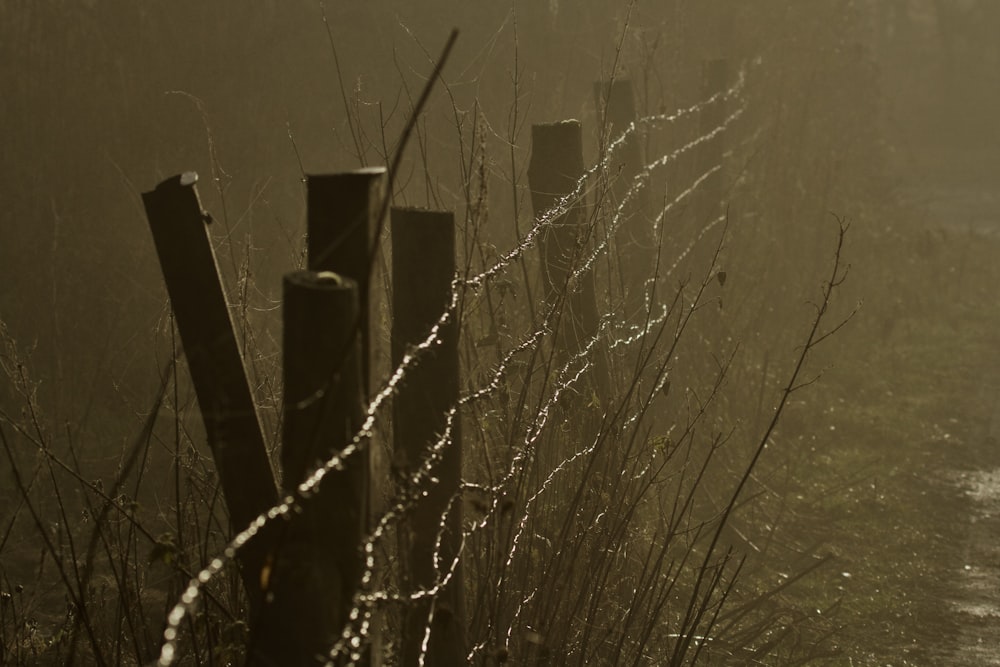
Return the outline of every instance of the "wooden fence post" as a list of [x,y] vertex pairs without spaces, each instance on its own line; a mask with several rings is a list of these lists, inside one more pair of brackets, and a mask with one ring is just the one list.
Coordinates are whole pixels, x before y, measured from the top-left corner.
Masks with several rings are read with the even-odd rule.
[[[720,169],[707,178],[701,187],[701,193],[696,197],[697,205],[695,211],[701,224],[708,223],[720,213],[723,207],[724,191],[724,170]],[[728,86],[728,68],[727,61],[722,59],[704,61],[702,72],[702,99],[707,99],[726,90]],[[703,174],[714,166],[723,164],[725,145],[726,131],[723,131],[703,144],[698,152],[698,175]],[[699,112],[699,129],[701,136],[709,133],[719,127],[726,119],[728,106],[725,99],[721,98],[710,104],[704,105]]]
[[[454,220],[452,213],[393,208],[391,217],[393,292],[392,357],[394,366],[399,364],[411,346],[424,340],[451,300],[451,282],[455,272]],[[393,403],[394,470],[405,485],[408,473],[418,468],[445,427],[447,411],[457,404],[459,392],[458,324],[456,312],[440,332],[440,342],[424,352],[418,363],[411,368]],[[452,423],[451,442],[443,450],[432,474],[439,482],[426,488],[427,494],[415,506],[399,529],[404,592],[430,588],[438,582],[439,574],[433,561],[438,533],[442,533],[439,561],[446,572],[460,550],[462,523],[461,502],[451,503],[460,486],[462,462],[459,420]],[[414,600],[404,612],[401,665],[417,665],[429,614],[433,613],[426,665],[465,665],[464,611],[462,569],[459,565],[450,582],[434,599]]]
[[[581,124],[575,119],[551,124],[537,124],[532,126],[532,149],[528,170],[532,204],[536,219],[555,207],[563,197],[573,192],[584,173]],[[585,250],[580,238],[586,223],[586,209],[581,200],[570,204],[566,211],[551,221],[541,238],[542,268],[547,301],[551,302],[565,289],[567,279]],[[566,304],[561,323],[564,352],[571,354],[579,350],[597,330],[598,319],[592,271],[588,271],[583,277],[579,287]]]
[[[612,142],[622,135],[637,118],[632,83],[627,79],[615,79],[611,81],[602,81],[594,83],[594,95],[599,124],[598,130],[603,135],[608,131],[607,141]],[[620,169],[620,173],[614,184],[613,190],[619,202],[643,166],[639,129],[629,135],[615,153],[616,157],[610,163],[611,173],[615,173]],[[636,210],[644,210],[649,188],[645,188],[638,194]]]
[[[206,225],[211,220],[202,209],[195,186],[198,174],[187,172],[161,182],[154,190],[143,193],[142,197],[207,434],[233,528],[241,530],[277,502],[276,487],[257,414]],[[266,542],[258,537],[247,544],[239,553],[241,573],[252,609],[258,608],[260,601],[260,577],[266,554]]]
[[[634,191],[628,205],[623,208],[619,226],[609,252],[617,256],[617,270],[621,276],[619,284],[625,308],[632,308],[642,304],[642,290],[633,290],[631,303],[624,285],[641,286],[648,276],[644,275],[655,263],[655,255],[652,250],[658,243],[651,220],[651,183]],[[608,133],[607,142],[614,142],[638,119],[632,84],[627,78],[594,83],[595,102],[601,135]],[[642,136],[637,126],[610,157],[608,168],[611,185],[610,211],[615,211],[631,188],[636,185],[635,178],[645,167],[640,141]]]
[[[318,490],[304,501],[302,511],[275,540],[265,606],[254,628],[249,664],[311,666],[335,644],[348,619],[363,568],[360,544],[367,527],[368,471],[366,450],[351,456],[343,470],[330,471]],[[358,284],[331,272],[298,271],[284,276],[284,408],[282,460],[282,490],[291,495],[311,470],[345,448],[362,424],[363,412],[360,341],[357,335]]]
[[370,397],[372,364],[372,352],[370,326],[375,312],[370,280],[373,275],[371,264],[378,243],[379,217],[385,196],[386,172],[385,167],[371,167],[342,173],[307,176],[307,267],[314,271],[332,271],[357,282],[359,294],[362,378],[366,401]]

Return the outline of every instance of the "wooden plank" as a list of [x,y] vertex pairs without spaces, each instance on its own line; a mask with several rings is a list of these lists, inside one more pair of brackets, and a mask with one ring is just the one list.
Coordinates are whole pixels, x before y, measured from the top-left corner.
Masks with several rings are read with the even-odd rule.
[[[201,207],[196,188],[197,173],[187,172],[166,180],[142,196],[203,420],[233,528],[240,531],[277,502],[276,488],[259,421],[220,277],[214,252],[206,225],[210,219]],[[240,553],[239,559],[244,583],[253,607],[259,602],[261,569],[266,555],[262,539],[250,542]]]

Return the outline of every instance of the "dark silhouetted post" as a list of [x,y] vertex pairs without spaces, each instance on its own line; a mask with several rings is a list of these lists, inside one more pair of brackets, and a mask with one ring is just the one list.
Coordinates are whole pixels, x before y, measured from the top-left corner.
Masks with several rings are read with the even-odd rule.
[[[253,630],[250,663],[254,665],[314,665],[337,642],[353,604],[352,599],[360,582],[362,563],[360,543],[367,528],[367,449],[348,458],[345,469],[329,471],[318,490],[305,499],[302,511],[275,540],[265,606]],[[282,460],[284,492],[291,494],[318,465],[344,449],[361,426],[363,411],[360,342],[357,336],[358,284],[330,272],[297,271],[284,278],[284,408]]]
[[370,282],[373,272],[370,263],[374,260],[378,241],[379,219],[386,186],[386,168],[372,167],[342,173],[307,176],[307,268],[314,271],[332,271],[357,282],[359,290],[360,326],[362,353],[362,377],[366,401],[369,397],[371,385],[372,351],[370,340],[370,325],[374,311]]
[[[153,191],[143,193],[142,197],[204,422],[207,436],[233,527],[241,530],[277,502],[276,486],[222,285],[206,224],[210,219],[202,209],[195,186],[198,174],[187,172],[161,182]],[[258,606],[260,595],[260,576],[266,552],[264,541],[256,538],[240,551],[241,574],[252,606]]]
[[[455,272],[454,219],[452,213],[409,209],[392,209],[391,220],[393,289],[392,361],[397,366],[411,347],[425,339],[451,301],[451,281]],[[410,369],[393,403],[394,469],[401,484],[408,484],[407,478],[430,454],[430,447],[445,430],[447,411],[458,403],[459,383],[458,328],[455,314],[439,333],[440,341],[424,353],[417,364]],[[431,472],[438,482],[423,489],[428,494],[418,502],[399,529],[404,591],[428,589],[439,583],[458,554],[461,541],[461,502],[450,503],[459,490],[462,462],[459,421],[452,422],[451,441],[437,454],[441,457]],[[449,584],[433,599],[414,600],[405,612],[402,642],[402,665],[416,666],[429,617],[433,616],[426,665],[465,665],[462,569],[458,567]],[[442,537],[438,560],[444,572],[435,567],[435,543],[440,533]]]
[[[307,176],[307,268],[316,272],[332,271],[357,283],[358,315],[351,325],[360,347],[360,369],[363,402],[370,400],[372,379],[375,357],[372,344],[371,323],[375,322],[379,304],[372,286],[378,275],[373,263],[378,261],[379,233],[382,223],[380,219],[386,194],[387,170],[383,167],[373,167],[340,173]],[[370,479],[373,460],[377,455],[377,448],[370,448],[361,459],[365,479]],[[367,504],[364,513],[366,530],[371,509]]]
[[[701,186],[701,191],[696,198],[697,204],[696,213],[700,222],[707,223],[719,215],[723,208],[724,188],[724,171],[720,169],[706,179]],[[728,85],[728,66],[725,59],[708,60],[703,64],[702,79],[702,99],[707,99],[726,90]],[[723,131],[701,145],[698,155],[698,176],[715,166],[723,164],[726,131]],[[721,97],[716,101],[701,108],[699,115],[699,129],[702,136],[713,131],[724,123],[727,116],[727,104],[725,99]]]
[[[532,204],[536,220],[549,215],[564,197],[574,191],[584,172],[581,123],[571,120],[552,124],[541,124],[532,126],[532,149],[528,172]],[[551,219],[542,236],[541,242],[542,266],[546,297],[549,302],[559,297],[567,287],[567,279],[584,252],[582,237],[585,233],[586,211],[581,190],[578,199],[567,204],[560,214]],[[596,332],[598,320],[592,274],[589,270],[581,279],[580,287],[570,297],[564,309],[561,323],[563,344],[570,353],[576,352]]]

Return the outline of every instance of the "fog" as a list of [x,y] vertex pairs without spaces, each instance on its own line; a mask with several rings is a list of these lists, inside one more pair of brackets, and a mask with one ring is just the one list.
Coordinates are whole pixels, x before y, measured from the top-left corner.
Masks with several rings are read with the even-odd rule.
[[[0,434],[0,664],[569,664],[978,665],[1000,660],[1000,589],[996,403],[1000,205],[1000,5],[989,0],[638,0],[278,2],[0,2]],[[171,226],[193,173],[203,219],[168,260]],[[244,410],[227,387],[249,392]],[[226,303],[208,307],[217,284]]]

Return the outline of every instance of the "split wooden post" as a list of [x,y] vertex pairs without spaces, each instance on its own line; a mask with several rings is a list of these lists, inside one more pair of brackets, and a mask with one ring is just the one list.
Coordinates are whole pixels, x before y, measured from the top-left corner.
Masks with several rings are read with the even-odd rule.
[[[550,124],[537,124],[532,126],[532,147],[528,170],[529,185],[535,218],[546,225],[541,238],[542,268],[547,301],[551,302],[566,290],[568,279],[586,250],[581,238],[586,222],[586,211],[581,187],[575,200],[564,202],[565,198],[575,192],[584,172],[582,128],[578,121],[569,120]],[[597,331],[598,320],[592,272],[587,271],[565,305],[561,325],[564,353],[576,353]]]
[[[392,360],[396,367],[413,346],[424,340],[451,302],[451,283],[456,269],[453,213],[393,208],[391,215],[393,293]],[[410,367],[393,403],[394,470],[401,485],[410,485],[410,475],[432,454],[431,447],[446,430],[448,411],[457,405],[459,394],[459,368],[457,312],[438,332],[439,341],[423,352],[418,362]],[[431,472],[437,483],[420,487],[425,493],[399,528],[404,590],[430,589],[448,574],[460,551],[462,523],[461,502],[457,502],[462,470],[460,425],[457,413],[450,427],[451,440],[432,455],[439,457]],[[436,597],[412,601],[404,613],[401,664],[407,667],[418,664],[426,626],[430,621],[430,636],[426,654],[426,665],[466,665],[462,569],[459,564],[452,572],[450,582]],[[441,570],[435,567],[435,551]],[[440,549],[435,545],[440,534]]]
[[370,264],[376,256],[377,238],[386,185],[386,169],[382,167],[372,167],[340,173],[307,176],[307,268],[314,271],[332,271],[357,282],[359,295],[362,378],[366,400],[370,397],[371,383],[372,353],[370,326],[375,311],[371,287],[372,268]]
[[[719,99],[702,107],[699,113],[699,131],[702,136],[714,131],[724,123],[727,116],[727,106],[726,99],[720,95],[728,89],[728,65],[725,59],[716,59],[704,62],[702,72],[702,99],[708,99],[719,93]],[[721,168],[708,176],[701,186],[701,192],[697,197],[696,215],[702,224],[708,223],[720,213],[723,207],[724,191],[724,170]],[[703,174],[716,165],[723,166],[726,131],[721,131],[703,144],[698,153],[698,175]]]
[[[206,430],[207,440],[211,449],[233,529],[241,530],[277,502],[276,487],[258,417],[206,225],[211,219],[202,209],[195,186],[197,173],[187,172],[166,180],[142,197]],[[260,577],[266,554],[266,544],[259,538],[248,543],[238,554],[243,581],[253,610],[260,604]]]
[[[343,469],[328,471],[320,487],[305,497],[301,513],[285,526],[284,533],[275,540],[266,603],[253,630],[249,664],[311,666],[335,644],[348,620],[362,572],[361,542],[367,528],[368,481],[367,449],[348,458]],[[363,389],[361,379],[361,349],[356,327],[359,312],[357,283],[330,272],[297,271],[284,277],[284,396],[282,464],[284,492],[292,496],[316,467],[345,449],[363,421]]]

